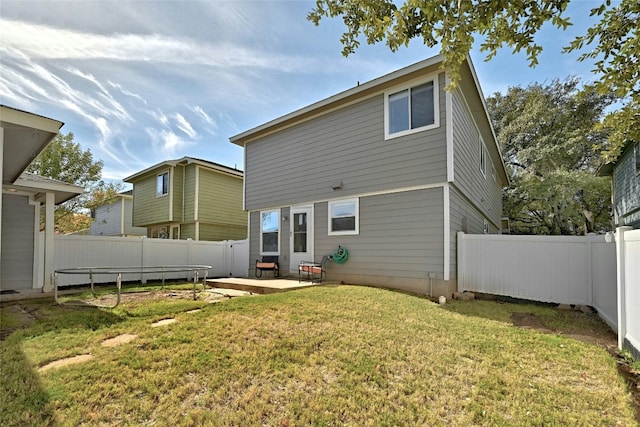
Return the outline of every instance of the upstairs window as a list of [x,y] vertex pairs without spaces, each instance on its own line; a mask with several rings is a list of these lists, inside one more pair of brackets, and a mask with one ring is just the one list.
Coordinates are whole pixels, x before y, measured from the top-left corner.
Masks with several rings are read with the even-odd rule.
[[167,195],[169,191],[169,172],[163,172],[165,173],[158,174],[157,177],[156,196],[159,197]]
[[328,225],[329,235],[357,235],[359,232],[359,200],[356,198],[347,200],[330,201],[328,204],[328,213],[329,221]]
[[439,120],[437,108],[438,101],[437,84],[437,77],[424,83],[391,93],[386,95],[385,106],[385,126],[386,138],[392,138],[420,131],[434,128],[439,125]]
[[486,151],[483,139],[480,136],[479,140],[480,150],[480,159],[479,168],[483,176],[486,178],[487,170],[487,166]]
[[261,250],[261,254],[272,255],[279,255],[279,240],[280,218],[280,210],[260,211],[260,221]]

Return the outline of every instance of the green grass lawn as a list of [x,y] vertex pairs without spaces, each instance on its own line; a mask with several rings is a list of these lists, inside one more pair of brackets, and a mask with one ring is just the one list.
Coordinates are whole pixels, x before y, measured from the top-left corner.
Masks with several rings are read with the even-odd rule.
[[[387,290],[352,286],[325,286],[266,296],[237,298],[213,304],[200,301],[165,299],[126,301],[114,310],[61,307],[48,300],[7,303],[0,309],[2,328],[16,328],[18,314],[9,307],[17,304],[33,318],[28,326],[14,330],[1,341],[0,426],[69,425],[121,425],[350,426],[422,425],[589,426],[636,425],[634,409],[624,380],[618,375],[615,361],[602,346],[567,337],[606,327],[594,316],[578,313],[569,314],[547,307],[479,301],[452,302],[440,307],[426,299]],[[510,320],[513,312],[534,314],[552,333],[515,327]],[[94,359],[82,363],[38,372],[38,368],[58,359],[90,353]],[[136,334],[139,338],[117,347],[103,347],[100,342],[122,334]],[[173,317],[177,322],[153,329],[152,322]]]

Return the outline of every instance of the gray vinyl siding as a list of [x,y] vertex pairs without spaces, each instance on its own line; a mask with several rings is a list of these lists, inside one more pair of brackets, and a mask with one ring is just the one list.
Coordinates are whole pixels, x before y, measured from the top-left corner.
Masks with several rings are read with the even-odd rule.
[[640,175],[636,171],[635,150],[640,150],[640,144],[636,143],[635,147],[628,149],[615,166],[613,173],[614,197],[615,220],[616,226],[631,226],[635,228],[640,228]]
[[484,219],[489,223],[489,234],[495,234],[499,233],[498,228],[490,223],[486,217],[472,204],[453,186],[451,186],[449,195],[450,205],[450,275],[451,279],[456,279],[457,275],[457,233],[461,231],[468,234],[483,234],[484,230]]
[[[502,211],[502,191],[499,179],[492,174],[492,167],[502,167],[498,165],[493,165],[487,149],[486,160],[487,168],[486,177],[480,172],[480,141],[479,134],[460,91],[456,90],[452,96],[454,163],[454,183],[462,193],[476,208],[480,210],[483,214],[496,229],[500,226]],[[492,144],[492,141],[484,141],[485,144]]]
[[2,289],[10,290],[33,289],[34,239],[35,219],[35,207],[29,204],[29,198],[24,196],[2,194],[2,240],[0,269]]
[[331,254],[341,245],[348,249],[350,255],[347,263],[340,265],[331,262],[328,270],[332,278],[340,279],[340,274],[425,279],[430,271],[443,278],[444,249],[443,236],[444,212],[442,187],[430,189],[410,191],[359,198],[359,235],[349,236],[328,236],[328,202],[316,203],[314,212],[315,240],[315,257],[320,258],[326,254]]
[[[98,207],[95,211],[95,220],[90,225],[90,235],[99,236],[120,236],[122,233],[121,226],[122,198],[120,198],[113,203]],[[146,230],[142,233],[146,235]]]
[[[384,95],[380,94],[260,139],[246,145],[246,181],[245,206],[248,211],[280,206],[286,206],[387,190],[442,182],[446,181],[446,147],[444,74],[440,74],[439,81],[440,124],[438,128],[388,140],[384,140]],[[331,186],[342,183],[342,188],[336,192]]]

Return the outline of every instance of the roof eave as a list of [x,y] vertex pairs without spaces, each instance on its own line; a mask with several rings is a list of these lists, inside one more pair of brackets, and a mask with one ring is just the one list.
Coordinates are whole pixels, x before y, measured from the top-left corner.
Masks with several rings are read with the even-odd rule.
[[371,91],[376,88],[407,76],[420,70],[442,63],[445,57],[441,55],[437,55],[432,57],[359,85],[317,102],[275,119],[229,138],[232,143],[241,146],[255,135],[269,132],[285,125],[290,122],[296,122],[297,119],[310,115],[317,111],[325,109],[330,106],[335,104],[339,104],[357,96]]

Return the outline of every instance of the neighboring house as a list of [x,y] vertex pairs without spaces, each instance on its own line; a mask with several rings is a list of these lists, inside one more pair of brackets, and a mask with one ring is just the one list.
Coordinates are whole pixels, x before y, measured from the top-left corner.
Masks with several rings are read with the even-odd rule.
[[91,212],[93,221],[90,225],[90,235],[99,236],[111,236],[130,237],[147,236],[147,229],[143,227],[135,227],[132,225],[133,209],[133,202],[132,189],[118,194],[111,202],[98,207]]
[[342,246],[350,252],[345,264],[328,263],[328,280],[380,286],[436,295],[447,295],[456,289],[456,233],[499,233],[501,229],[501,190],[508,180],[475,71],[469,59],[462,64],[459,87],[452,92],[444,91],[450,76],[442,67],[443,56],[436,56],[353,88],[230,138],[231,142],[245,148],[245,174],[244,205],[249,214],[250,261],[265,255],[278,255],[281,272],[295,275],[302,260],[319,260]]
[[[47,291],[52,290],[50,279],[54,263],[54,206],[70,199],[83,192],[82,187],[24,172],[33,159],[46,147],[57,134],[63,123],[59,121],[0,105],[0,170],[2,177],[2,196],[0,200],[0,291],[16,291],[42,288]],[[44,203],[45,209],[44,248],[40,248],[40,209]],[[44,266],[44,276],[38,275],[40,263]],[[44,260],[38,257],[39,253],[44,253]]]
[[124,179],[124,181],[133,184],[133,225],[137,227],[146,227],[148,237],[157,238],[202,240],[216,241],[245,239],[247,235],[247,215],[242,208],[243,171],[211,162],[189,157],[162,162]]
[[640,228],[640,142],[629,142],[623,148],[621,155],[613,162],[603,165],[597,173],[601,176],[612,176],[612,202],[614,209],[614,227],[626,226],[630,226],[636,229]]

